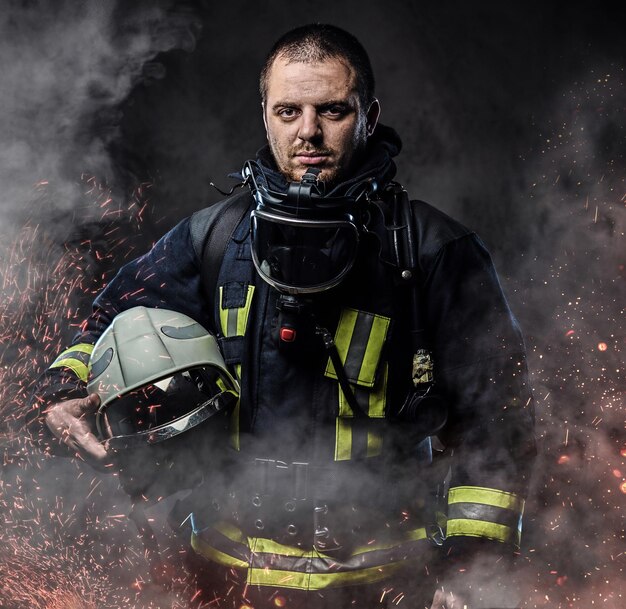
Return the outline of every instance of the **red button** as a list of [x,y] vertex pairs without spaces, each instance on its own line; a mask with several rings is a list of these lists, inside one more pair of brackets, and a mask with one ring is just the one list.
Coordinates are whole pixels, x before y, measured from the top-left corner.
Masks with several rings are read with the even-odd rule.
[[294,342],[296,338],[296,330],[292,328],[286,327],[282,327],[280,330],[280,339],[284,342]]

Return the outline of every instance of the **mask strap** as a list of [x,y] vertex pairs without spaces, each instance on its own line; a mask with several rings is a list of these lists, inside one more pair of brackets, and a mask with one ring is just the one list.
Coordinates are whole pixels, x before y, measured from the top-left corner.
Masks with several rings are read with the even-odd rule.
[[316,326],[316,333],[321,336],[325,347],[328,352],[336,373],[338,381],[345,397],[355,417],[361,418],[369,416],[359,404],[349,382],[342,362],[338,352],[333,338],[329,331],[325,328],[320,326]]

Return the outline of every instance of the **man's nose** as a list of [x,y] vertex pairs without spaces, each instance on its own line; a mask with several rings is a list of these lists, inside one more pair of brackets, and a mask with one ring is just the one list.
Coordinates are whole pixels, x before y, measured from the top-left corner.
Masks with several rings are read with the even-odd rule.
[[319,117],[315,109],[305,109],[302,114],[298,132],[299,139],[306,141],[310,141],[320,139],[322,134],[320,120],[319,122]]

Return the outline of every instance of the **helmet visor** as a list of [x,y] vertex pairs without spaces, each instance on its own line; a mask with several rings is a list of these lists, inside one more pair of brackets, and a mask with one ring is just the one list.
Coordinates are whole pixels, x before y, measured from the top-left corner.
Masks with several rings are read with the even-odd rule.
[[108,440],[111,448],[128,448],[132,444],[154,444],[169,439],[198,425],[219,412],[226,411],[236,400],[236,393],[218,369],[211,366],[203,366],[179,372],[130,391],[112,400],[100,409],[96,417],[97,430],[102,440]]
[[310,220],[299,218],[291,218],[258,209],[251,213],[252,255],[256,269],[263,279],[281,292],[292,294],[311,293],[323,291],[338,285],[353,265],[357,254],[359,235],[356,226],[349,220]]

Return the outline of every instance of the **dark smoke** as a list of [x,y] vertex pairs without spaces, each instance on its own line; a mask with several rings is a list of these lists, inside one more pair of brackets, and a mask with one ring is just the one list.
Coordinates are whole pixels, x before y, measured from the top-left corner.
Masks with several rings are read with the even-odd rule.
[[[624,507],[626,470],[623,399],[624,207],[626,164],[624,158],[624,67],[619,20],[604,6],[582,8],[557,2],[538,11],[502,3],[456,4],[319,2],[314,6],[280,2],[259,8],[247,2],[4,2],[0,13],[0,234],[0,390],[5,461],[0,498],[5,525],[0,540],[0,604],[9,607],[69,607],[76,590],[96,606],[176,607],[195,592],[184,583],[184,569],[175,564],[175,589],[168,595],[151,583],[143,547],[127,517],[129,505],[114,476],[98,476],[82,463],[42,456],[25,441],[19,415],[29,407],[27,397],[37,375],[65,345],[88,310],[91,297],[124,260],[139,253],[178,219],[220,196],[210,191],[209,180],[227,185],[225,175],[251,156],[264,139],[255,78],[266,50],[281,31],[311,20],[330,21],[353,31],[371,51],[385,123],[395,126],[405,140],[397,175],[415,198],[425,199],[477,230],[490,247],[512,307],[525,333],[536,398],[540,453],[529,501],[517,574],[524,607],[618,608],[624,604]],[[175,563],[177,544],[168,538],[161,508],[149,512]]]

